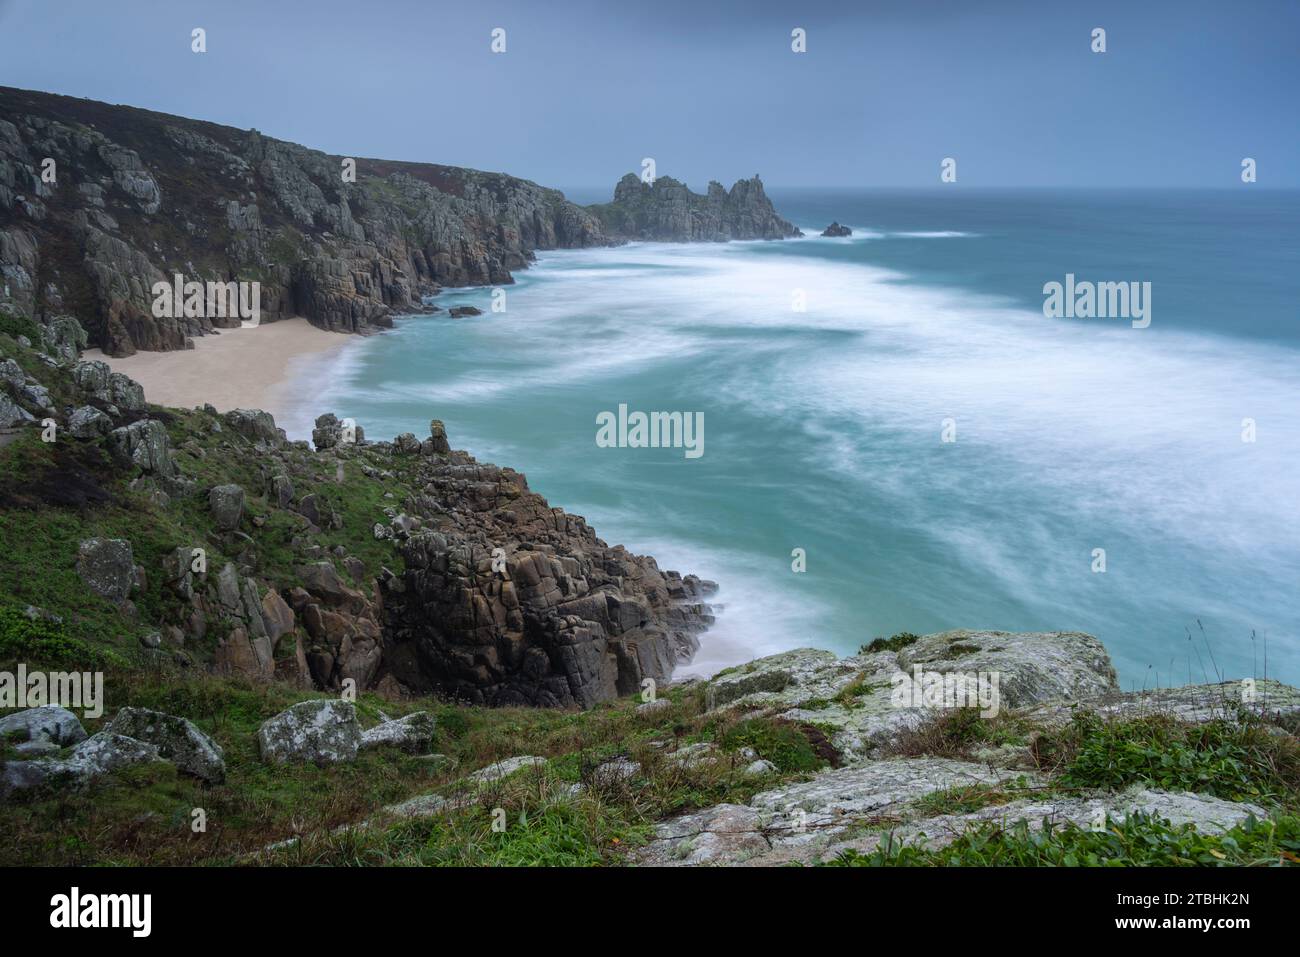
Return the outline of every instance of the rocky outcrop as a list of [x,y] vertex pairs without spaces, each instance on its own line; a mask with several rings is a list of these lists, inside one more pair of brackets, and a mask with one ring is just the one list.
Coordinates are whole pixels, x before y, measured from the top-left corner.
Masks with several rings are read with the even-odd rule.
[[1236,723],[1244,712],[1267,716],[1274,720],[1293,719],[1300,714],[1300,690],[1271,679],[1248,679],[1235,681],[1132,692],[1109,691],[1088,696],[1081,700],[1053,700],[1028,710],[1025,717],[1044,727],[1055,727],[1067,723],[1080,708],[1086,708],[1104,718],[1124,720],[1153,715],[1162,715],[1193,723],[1216,720]]
[[169,479],[175,475],[175,467],[171,457],[170,440],[165,427],[159,420],[141,419],[113,430],[109,435],[110,450],[119,462],[137,467],[142,474],[155,476],[164,480]]
[[[0,87],[0,301],[48,326],[70,312],[84,318],[90,342],[113,355],[186,348],[194,338],[245,319],[207,308],[157,316],[152,287],[181,273],[186,282],[260,282],[259,320],[301,315],[323,328],[360,334],[391,326],[390,312],[421,311],[423,298],[446,286],[511,283],[511,270],[525,267],[537,250],[607,243],[598,220],[554,191],[514,177],[446,166],[359,159],[354,178],[344,176],[344,159],[245,130],[81,99]],[[54,159],[54,182],[42,177],[44,159]],[[168,242],[155,241],[165,223]]]
[[756,795],[747,805],[723,804],[658,824],[651,842],[634,854],[638,864],[654,866],[771,866],[808,865],[834,860],[845,852],[870,853],[886,841],[930,848],[942,847],[981,824],[996,823],[1008,828],[1022,822],[1032,831],[1066,825],[1089,830],[1102,821],[1121,823],[1134,814],[1157,817],[1174,825],[1192,825],[1201,833],[1216,834],[1254,818],[1266,819],[1267,810],[1251,803],[1227,801],[1208,795],[1136,787],[1117,794],[1077,795],[1061,794],[1025,798],[961,814],[933,815],[920,803],[926,798],[959,788],[1006,786],[1016,775],[970,763],[929,757],[877,762],[820,774],[809,781],[782,786]]
[[711,181],[704,196],[691,192],[686,185],[670,177],[658,177],[648,184],[630,172],[616,184],[613,202],[588,207],[612,237],[635,240],[680,242],[779,239],[801,236],[802,232],[777,214],[757,175],[748,180],[740,180],[728,192],[719,182]]
[[384,670],[414,692],[438,691],[472,703],[585,707],[639,689],[644,678],[667,681],[677,663],[689,660],[698,647],[698,636],[713,620],[704,598],[717,586],[658,567],[654,560],[602,542],[582,518],[552,507],[528,487],[525,476],[511,469],[482,464],[464,452],[440,453],[446,432],[435,421],[429,438],[419,445],[416,486],[423,490],[390,525],[406,565],[405,575],[384,581]]
[[[847,755],[867,754],[902,728],[918,725],[937,706],[926,690],[994,711],[1028,707],[1048,700],[1066,703],[1118,692],[1115,671],[1103,646],[1094,637],[1080,633],[1017,633],[959,630],[922,637],[896,651],[866,651],[843,659],[825,650],[799,649],[760,659],[719,674],[708,686],[705,697],[711,709],[771,708],[789,720],[806,721],[834,729],[833,744]],[[956,706],[953,702],[939,700],[939,705]],[[930,685],[931,678],[948,680]]]
[[[956,631],[905,639],[843,660],[828,652],[802,649],[762,659],[720,674],[705,687],[706,706],[716,710],[810,724],[831,732],[847,764],[798,780],[789,780],[754,795],[748,802],[722,804],[660,822],[651,840],[632,855],[638,863],[658,866],[815,864],[832,861],[847,852],[867,855],[890,842],[935,850],[981,826],[1090,829],[1121,824],[1136,814],[1214,835],[1271,813],[1265,804],[1136,784],[1116,791],[1057,788],[1033,758],[1034,741],[1085,711],[1107,721],[1155,717],[1172,722],[1264,722],[1277,735],[1300,711],[1300,691],[1273,681],[1253,680],[1134,693],[1120,693],[1108,654],[1095,638],[1078,633],[1020,633]],[[888,757],[909,730],[955,707],[942,699],[918,702],[897,693],[919,669],[947,678],[973,673],[999,676],[999,707],[982,713],[1011,720],[1024,741],[995,748],[970,743],[970,759],[932,756]],[[668,756],[683,768],[728,760],[711,745],[696,744]],[[979,809],[942,812],[963,795],[990,795]]]
[[846,237],[852,235],[852,228],[839,224],[838,221],[834,221],[820,234],[824,237]]
[[[283,677],[298,685],[335,690],[352,680],[358,689],[379,688],[390,694],[442,693],[464,701],[500,705],[588,706],[640,689],[645,678],[663,681],[698,649],[698,636],[713,620],[705,599],[717,588],[713,583],[659,569],[654,560],[602,542],[582,518],[565,514],[529,490],[525,476],[451,450],[442,421],[434,420],[424,440],[407,433],[388,443],[367,442],[360,428],[346,430],[335,415],[322,415],[312,435],[329,472],[356,467],[382,481],[401,460],[406,498],[375,517],[373,538],[387,543],[401,572],[367,576],[364,564],[339,547],[324,555],[317,546],[301,545],[313,558],[294,567],[295,588],[278,588],[242,577],[228,564],[212,583],[189,571],[185,554],[177,553],[166,576],[167,586],[188,602],[193,612],[176,626],[199,639],[213,622],[223,622],[227,633],[217,647],[216,668],[260,680]],[[309,534],[340,522],[313,494],[297,495],[291,473],[311,471],[300,448],[265,447],[270,501],[301,516]],[[272,435],[273,423],[263,423],[262,434]]]

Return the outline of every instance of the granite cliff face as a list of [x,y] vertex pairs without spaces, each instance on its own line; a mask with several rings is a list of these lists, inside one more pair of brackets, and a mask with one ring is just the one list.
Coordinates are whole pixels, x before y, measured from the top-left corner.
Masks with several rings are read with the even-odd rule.
[[679,662],[689,661],[700,645],[696,636],[714,620],[703,598],[717,590],[713,583],[659,568],[654,560],[602,542],[581,516],[566,514],[529,489],[525,477],[516,471],[478,463],[465,452],[446,451],[441,422],[433,422],[430,438],[418,443],[412,435],[399,436],[391,448],[415,462],[411,483],[422,491],[407,499],[404,519],[395,524],[406,574],[385,581],[385,667],[406,689],[450,695],[469,702],[496,705],[587,706],[641,690],[644,678],[666,682]]
[[613,202],[587,207],[600,221],[609,235],[626,239],[673,242],[777,239],[801,236],[802,232],[777,214],[758,176],[737,182],[729,192],[717,181],[710,182],[705,195],[693,193],[682,183],[670,177],[658,177],[649,185],[630,172],[616,184]]
[[598,220],[557,192],[511,176],[437,165],[356,158],[355,181],[347,181],[344,159],[249,131],[83,99],[0,87],[0,301],[45,324],[67,314],[80,318],[93,344],[112,354],[185,348],[191,337],[240,322],[238,318],[191,317],[157,318],[152,313],[151,287],[180,273],[189,281],[260,281],[262,321],[299,314],[325,329],[363,333],[391,325],[390,311],[419,311],[422,298],[445,286],[511,283],[511,270],[526,266],[536,250],[607,243]]

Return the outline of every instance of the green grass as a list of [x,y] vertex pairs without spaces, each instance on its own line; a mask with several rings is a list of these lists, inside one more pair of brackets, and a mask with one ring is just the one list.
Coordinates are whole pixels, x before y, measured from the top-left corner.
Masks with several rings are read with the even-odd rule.
[[914,808],[926,817],[945,815],[973,813],[987,807],[1005,804],[1014,799],[1015,795],[1003,790],[999,787],[982,784],[966,785],[932,792],[913,803]]
[[860,648],[859,654],[876,653],[886,651],[896,652],[907,646],[913,644],[921,637],[913,633],[903,632],[888,638],[878,637]]
[[0,335],[5,335],[16,341],[19,336],[24,336],[35,345],[39,345],[41,341],[40,329],[35,322],[30,319],[16,315],[7,309],[0,309]]
[[977,750],[1007,746],[1021,746],[1029,743],[1033,731],[1024,720],[1006,712],[987,718],[974,708],[955,708],[937,712],[934,716],[917,727],[901,729],[891,739],[884,749],[886,756],[899,757],[931,756],[970,759]]
[[1236,866],[1291,866],[1300,863],[1300,817],[1286,816],[1266,821],[1250,820],[1220,835],[1201,834],[1191,825],[1177,825],[1135,813],[1122,822],[1108,821],[1105,830],[1089,830],[1070,825],[1033,830],[1023,821],[1008,829],[990,821],[974,828],[943,848],[934,849],[885,838],[873,853],[846,852],[827,866],[977,866],[1033,867]]
[[1043,761],[1061,763],[1058,781],[1062,786],[1119,790],[1136,783],[1167,790],[1188,790],[1228,799],[1276,802],[1292,801],[1300,786],[1300,745],[1294,737],[1277,735],[1258,725],[1225,720],[1192,725],[1161,715],[1110,723],[1091,713],[1080,713],[1058,736],[1040,739],[1035,748]]
[[725,731],[720,737],[720,742],[725,749],[734,750],[749,746],[762,758],[772,762],[781,772],[788,773],[813,771],[825,766],[826,761],[814,748],[804,727],[796,723],[769,718],[755,718],[744,721]]
[[386,828],[350,829],[341,832],[314,835],[268,857],[267,862],[277,864],[346,866],[539,866],[562,867],[596,866],[620,863],[623,851],[645,841],[650,829],[645,823],[638,823],[627,809],[589,797],[563,797],[543,787],[523,793],[519,788],[508,794],[487,795],[480,804],[444,815],[395,823]]
[[7,666],[21,661],[33,670],[43,667],[70,670],[102,670],[108,667],[128,668],[128,661],[122,654],[103,644],[95,644],[69,634],[65,624],[40,617],[30,618],[24,613],[25,608],[6,602],[0,605],[0,662]]
[[859,698],[867,696],[876,691],[889,688],[891,684],[887,681],[874,683],[868,680],[868,676],[864,673],[859,675],[834,695],[832,701],[851,708]]

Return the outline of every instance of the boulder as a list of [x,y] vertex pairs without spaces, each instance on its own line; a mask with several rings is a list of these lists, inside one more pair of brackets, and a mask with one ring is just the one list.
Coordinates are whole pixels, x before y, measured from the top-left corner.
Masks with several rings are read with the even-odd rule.
[[820,234],[824,237],[846,237],[852,235],[852,229],[846,226],[841,225],[835,220]]
[[280,508],[288,508],[295,496],[295,488],[291,479],[286,475],[277,475],[272,478],[272,496]]
[[353,703],[339,700],[313,700],[299,703],[262,723],[258,732],[259,751],[264,761],[275,764],[311,762],[319,765],[356,760],[362,736]]
[[296,570],[306,590],[321,599],[329,606],[357,606],[365,603],[365,596],[360,592],[345,585],[331,561],[321,561],[297,568]]
[[217,528],[224,531],[234,530],[239,527],[244,507],[244,490],[238,484],[227,484],[213,487],[209,493],[209,508],[213,515]]
[[436,723],[434,716],[428,712],[422,711],[413,713],[402,718],[385,722],[363,732],[360,747],[366,749],[389,746],[411,753],[427,753],[435,729]]
[[629,781],[641,773],[642,769],[638,762],[625,758],[619,758],[598,765],[591,773],[592,783],[598,786],[612,786]]
[[267,635],[273,643],[278,640],[281,636],[292,631],[294,627],[295,619],[293,611],[278,593],[272,589],[263,597],[261,604],[261,615]]
[[226,771],[223,752],[219,745],[187,719],[141,708],[123,707],[108,727],[108,731],[152,744],[156,747],[160,756],[176,765],[179,770],[212,784],[223,782]]
[[110,449],[120,462],[136,465],[145,473],[168,477],[175,475],[175,466],[170,457],[170,440],[164,424],[156,420],[142,419],[123,427],[115,429],[109,434]]
[[524,769],[540,767],[544,766],[547,762],[545,758],[534,756],[517,756],[493,763],[468,775],[465,780],[471,783],[481,785],[502,780]]
[[68,418],[68,432],[75,437],[84,439],[95,438],[104,435],[111,431],[113,427],[112,420],[107,414],[91,406],[81,406],[74,410]]
[[278,446],[284,443],[285,437],[283,431],[277,428],[273,417],[270,413],[260,410],[235,409],[225,414],[223,421],[234,431],[256,442],[260,442],[272,446]]
[[143,387],[138,383],[121,373],[112,372],[109,376],[107,401],[122,410],[129,411],[142,411],[147,407]]
[[18,742],[18,751],[31,753],[49,748],[56,749],[76,744],[86,739],[87,735],[78,718],[69,710],[56,706],[44,706],[25,710],[0,718],[0,739],[7,738]]
[[315,427],[312,432],[312,440],[317,450],[321,450],[343,446],[354,443],[358,445],[364,443],[364,431],[360,425],[355,426],[350,442],[342,421],[332,413],[327,413],[315,419]]
[[10,428],[26,424],[34,421],[34,417],[9,397],[7,393],[0,391],[0,428]]
[[77,560],[77,572],[85,584],[96,594],[115,602],[122,602],[130,594],[135,580],[135,567],[131,543],[124,539],[109,539],[93,538],[80,542]]
[[321,527],[321,517],[317,497],[312,493],[302,496],[297,507],[298,513],[308,520],[311,525],[317,527]]
[[0,769],[0,798],[47,785],[78,788],[82,787],[104,775],[132,766],[161,760],[157,748],[152,745],[124,735],[103,731],[81,741],[66,759],[41,758],[32,760],[6,762]]
[[131,737],[109,731],[101,731],[78,744],[70,755],[69,762],[81,769],[91,778],[135,765],[159,760],[160,756],[156,747]]

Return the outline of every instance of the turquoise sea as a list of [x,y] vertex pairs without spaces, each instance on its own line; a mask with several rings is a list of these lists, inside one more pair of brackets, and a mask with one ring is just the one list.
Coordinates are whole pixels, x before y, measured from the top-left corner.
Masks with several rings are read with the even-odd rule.
[[[426,432],[429,418],[444,419],[453,446],[523,471],[552,504],[586,516],[603,538],[719,582],[722,612],[691,671],[702,672],[781,649],[811,645],[848,653],[875,636],[959,627],[1088,631],[1108,645],[1126,687],[1265,674],[1300,684],[1300,193],[1243,188],[1229,191],[768,190],[779,211],[810,235],[794,241],[691,245],[636,244],[610,249],[546,252],[506,290],[506,311],[492,313],[490,289],[447,290],[437,303],[479,305],[485,315],[454,321],[445,315],[400,319],[394,332],[349,344],[331,371],[303,386],[319,395],[316,408],[355,417],[371,438]],[[1084,281],[1150,281],[1152,323],[1138,330],[1123,319],[1045,319],[1043,285],[1069,273]],[[704,455],[687,459],[682,449],[598,447],[596,416],[623,403],[631,410],[703,413]],[[824,239],[816,234],[833,218],[854,228],[851,239]],[[579,203],[608,199],[608,191],[569,190]],[[791,571],[793,549],[805,550],[806,572]],[[305,437],[309,422],[288,422],[292,436]],[[956,441],[942,442],[945,420],[953,420]],[[1255,441],[1242,441],[1245,419],[1254,421]],[[1105,572],[1096,572],[1095,549],[1105,549]]]

